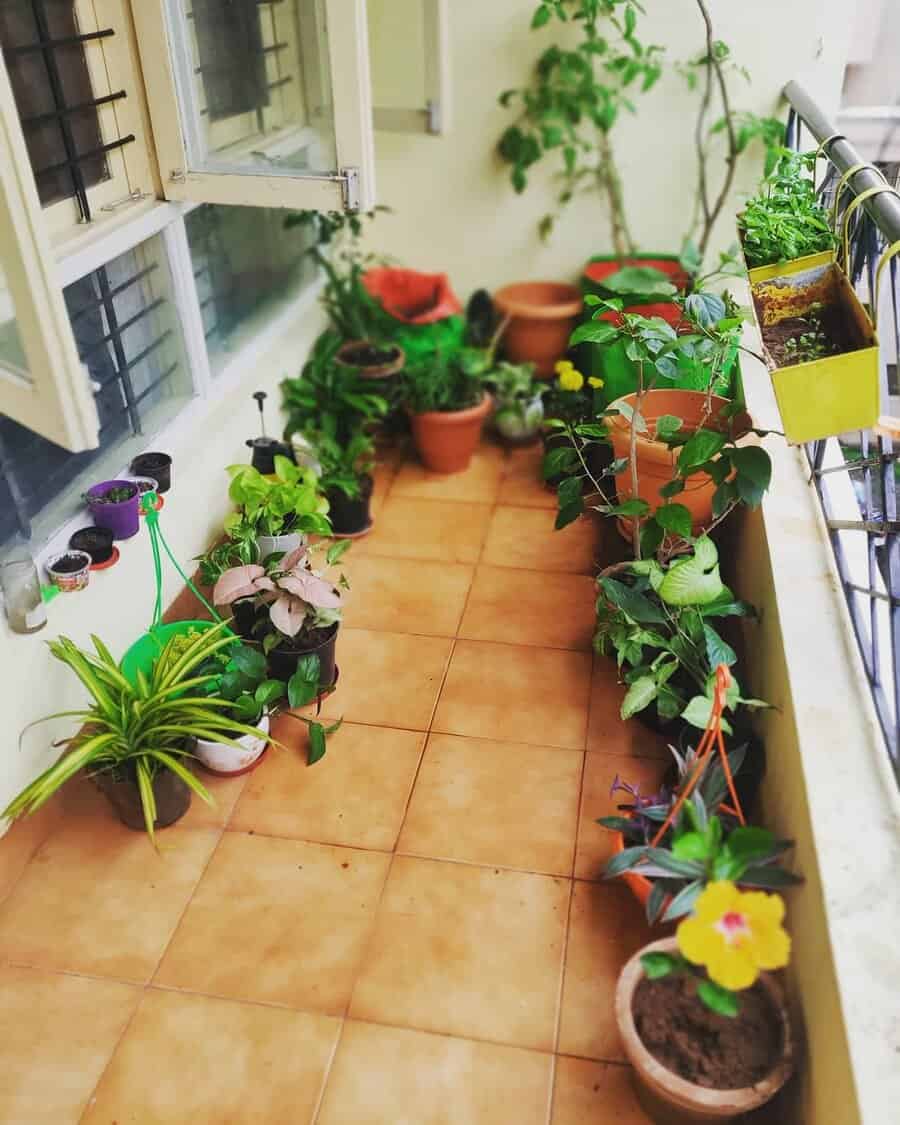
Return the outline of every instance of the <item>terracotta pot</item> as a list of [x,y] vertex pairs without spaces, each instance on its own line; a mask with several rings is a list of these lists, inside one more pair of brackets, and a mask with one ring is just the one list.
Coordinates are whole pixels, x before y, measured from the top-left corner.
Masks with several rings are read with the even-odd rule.
[[[650,390],[645,397],[642,412],[650,432],[654,434],[656,421],[665,414],[682,418],[684,430],[692,432],[701,427],[726,431],[733,425],[737,433],[747,432],[751,424],[746,414],[733,420],[720,417],[721,413],[731,405],[728,399],[711,395],[712,415],[706,416],[707,395],[703,392],[674,389]],[[661,505],[660,489],[674,478],[678,452],[644,434],[637,434],[638,494],[654,510]],[[712,501],[717,485],[706,473],[697,473],[686,478],[684,490],[673,499],[690,510],[694,535],[698,534],[712,523]],[[614,414],[607,419],[615,457],[628,459],[630,454],[631,425],[624,415]],[[633,496],[630,466],[615,477],[618,498],[621,503]],[[621,519],[618,526],[624,537],[630,539],[632,521]],[[633,393],[615,401],[634,406],[638,397]]]
[[569,339],[583,308],[581,294],[575,286],[557,282],[523,282],[503,287],[493,297],[500,316],[511,318],[503,337],[503,348],[507,358],[514,363],[531,362],[535,364],[535,373],[541,377],[552,377],[554,365],[568,351]]
[[782,1043],[778,1060],[768,1075],[753,1086],[729,1090],[717,1090],[691,1083],[665,1067],[646,1049],[637,1032],[632,1009],[635,990],[645,975],[640,957],[647,952],[677,952],[677,939],[669,938],[648,944],[629,960],[620,974],[616,989],[615,1012],[619,1032],[626,1055],[632,1066],[639,1100],[643,1108],[658,1125],[700,1125],[712,1122],[732,1122],[770,1101],[791,1075],[794,1063],[794,1049],[790,1021],[780,986],[770,974],[763,973],[759,978],[780,1024]]
[[465,470],[479,442],[483,423],[491,408],[491,398],[486,393],[479,404],[465,410],[449,412],[429,412],[417,414],[409,413],[416,447],[425,466],[432,471],[440,473],[453,473]]
[[[346,341],[338,350],[335,361],[343,367],[350,367],[356,369],[362,378],[378,380],[390,378],[402,370],[405,364],[406,357],[402,348],[395,344],[391,344],[382,348],[368,340],[359,339]],[[359,366],[351,362],[350,357],[356,348],[372,347],[377,350],[394,353],[394,358],[387,362],[379,365]]]
[[[625,871],[620,877],[640,904],[645,907],[649,898],[653,884],[649,879],[635,871]],[[621,854],[625,847],[623,834],[615,831],[612,838],[612,855]]]

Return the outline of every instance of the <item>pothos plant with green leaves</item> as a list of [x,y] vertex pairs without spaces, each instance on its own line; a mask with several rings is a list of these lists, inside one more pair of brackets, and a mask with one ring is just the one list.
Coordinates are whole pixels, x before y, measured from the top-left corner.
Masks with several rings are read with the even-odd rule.
[[[678,330],[662,318],[624,312],[621,299],[604,300],[588,294],[586,301],[595,307],[593,319],[575,329],[570,343],[608,344],[621,341],[638,374],[633,405],[621,399],[599,418],[587,422],[558,420],[546,423],[570,439],[546,455],[544,475],[564,474],[558,490],[559,511],[556,524],[558,529],[579,518],[585,508],[585,482],[591,495],[604,494],[603,478],[629,472],[630,492],[613,504],[603,500],[590,506],[601,514],[631,521],[633,551],[637,559],[657,556],[662,562],[678,554],[692,535],[692,512],[677,500],[690,478],[702,474],[714,480],[713,521],[707,531],[726,518],[740,504],[757,507],[771,480],[771,459],[762,447],[737,444],[748,433],[739,405],[732,403],[722,414],[715,413],[712,393],[727,358],[741,345],[742,317],[730,297],[703,291],[679,299],[684,321]],[[685,361],[701,367],[707,382],[705,424],[690,430],[678,416],[665,414],[655,421],[652,435],[644,414],[647,397],[659,385],[674,381]],[[638,457],[638,435],[647,435],[673,450],[673,477],[660,490],[659,503],[654,506],[641,497]],[[621,413],[629,422],[630,436],[628,458],[615,459],[600,478],[592,471],[589,445],[610,441],[604,418]]]
[[[654,559],[617,564],[606,569],[598,580],[594,649],[602,655],[614,657],[627,688],[619,714],[626,720],[654,705],[661,721],[677,719],[699,729],[705,729],[710,719],[714,697],[716,668],[722,663],[732,671],[726,698],[726,711],[733,714],[739,708],[766,708],[764,701],[744,697],[733,670],[738,656],[713,623],[724,618],[754,616],[752,606],[735,598],[721,578],[716,545],[706,536],[696,539],[689,553],[664,566]],[[723,715],[722,730],[732,734],[732,724]]]

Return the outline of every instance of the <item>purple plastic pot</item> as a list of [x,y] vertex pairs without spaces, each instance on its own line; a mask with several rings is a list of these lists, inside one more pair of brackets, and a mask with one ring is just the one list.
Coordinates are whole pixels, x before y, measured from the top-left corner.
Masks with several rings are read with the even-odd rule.
[[[110,530],[117,541],[130,538],[137,534],[140,526],[139,515],[139,491],[134,481],[122,480],[108,480],[95,485],[87,491],[87,502],[96,525]],[[129,487],[135,494],[128,499],[117,503],[100,503],[95,501],[114,488]]]

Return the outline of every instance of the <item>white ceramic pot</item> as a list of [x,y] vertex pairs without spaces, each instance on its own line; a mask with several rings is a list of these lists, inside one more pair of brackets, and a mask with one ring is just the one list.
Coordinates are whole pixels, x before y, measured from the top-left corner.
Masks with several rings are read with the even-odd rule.
[[305,536],[299,533],[290,533],[277,536],[258,535],[257,542],[260,554],[260,560],[264,561],[268,555],[278,552],[289,554],[306,543]]
[[544,412],[541,394],[537,393],[531,400],[523,402],[518,400],[505,403],[499,403],[494,416],[494,426],[503,438],[514,443],[526,442],[537,438],[544,418]]
[[212,773],[227,776],[240,774],[248,771],[254,767],[267,747],[270,722],[267,714],[259,723],[260,736],[244,735],[236,740],[241,746],[240,750],[233,746],[201,739],[197,739],[194,753],[204,767]]

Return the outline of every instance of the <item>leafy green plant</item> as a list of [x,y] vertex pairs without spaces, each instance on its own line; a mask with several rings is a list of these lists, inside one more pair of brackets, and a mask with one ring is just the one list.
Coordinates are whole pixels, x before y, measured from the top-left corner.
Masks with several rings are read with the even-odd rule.
[[544,416],[542,397],[545,383],[534,378],[534,365],[530,363],[516,364],[500,361],[485,375],[485,384],[495,398],[494,425],[503,432],[510,431],[522,435],[537,433]]
[[788,340],[784,343],[784,356],[787,364],[796,364],[814,361],[835,354],[836,349],[834,344],[817,319],[809,316],[810,330]]
[[291,531],[329,536],[332,528],[326,516],[327,502],[320,493],[318,479],[311,470],[299,467],[281,454],[274,457],[275,474],[266,477],[251,465],[241,464],[228,466],[227,471],[231,478],[229,497],[238,507],[239,511],[226,518],[225,525],[226,534],[238,530],[256,535],[276,536]]
[[813,178],[817,156],[815,152],[802,154],[780,148],[776,164],[765,178],[757,195],[749,200],[738,220],[747,264],[752,268],[794,259],[832,249],[836,241],[829,217],[817,194]]
[[68,717],[80,723],[78,733],[64,741],[66,753],[10,802],[2,815],[9,819],[35,812],[76,774],[109,775],[115,780],[132,782],[138,787],[147,831],[152,840],[157,813],[152,781],[161,770],[171,771],[205,802],[212,803],[211,795],[185,764],[191,739],[204,738],[236,746],[235,736],[257,733],[233,715],[229,702],[209,697],[205,692],[207,680],[199,669],[218,653],[231,647],[235,641],[223,624],[193,635],[188,641],[173,637],[162,651],[149,677],[139,674],[134,685],[123,674],[103,642],[92,636],[93,652],[81,650],[65,636],[48,643],[53,656],[72,670],[89,694],[91,703],[83,709],[57,713],[37,722]]
[[350,501],[361,498],[363,480],[373,472],[376,463],[374,438],[361,428],[351,435],[345,443],[338,441],[333,428],[333,419],[326,417],[320,430],[307,433],[321,467],[320,485],[327,495],[336,490],[342,492]]
[[485,355],[481,349],[462,348],[447,352],[439,351],[430,356],[409,362],[402,374],[402,396],[407,409],[416,414],[431,412],[453,412],[463,410],[478,404],[484,395]]
[[[753,608],[736,599],[720,578],[717,549],[709,537],[696,540],[690,553],[665,566],[654,560],[635,561],[608,568],[599,578],[594,648],[600,655],[614,656],[628,688],[619,713],[626,720],[654,704],[661,720],[678,719],[704,730],[711,715],[717,666],[725,663],[732,671],[726,710],[766,707],[764,702],[743,696],[733,670],[738,656],[712,623],[717,619],[753,615]],[[722,728],[730,733],[731,725],[723,717]]]
[[259,550],[256,538],[255,527],[246,520],[231,521],[229,534],[224,540],[215,544],[203,554],[195,557],[194,561],[198,562],[198,574],[201,585],[213,586],[225,571],[235,566],[252,564],[259,561]]
[[129,485],[113,486],[100,495],[91,495],[86,493],[83,498],[86,503],[93,506],[122,503],[134,498],[139,488],[135,485]]

